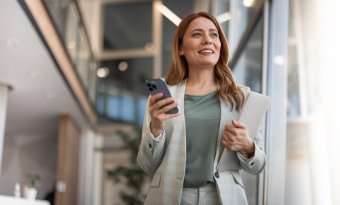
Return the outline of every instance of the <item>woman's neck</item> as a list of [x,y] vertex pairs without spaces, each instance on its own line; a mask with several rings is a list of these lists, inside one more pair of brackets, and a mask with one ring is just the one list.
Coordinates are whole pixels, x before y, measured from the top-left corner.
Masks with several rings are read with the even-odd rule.
[[215,80],[213,71],[204,71],[196,72],[198,71],[194,72],[190,72],[186,83],[186,94],[200,95],[208,93],[213,91],[217,89],[216,81]]

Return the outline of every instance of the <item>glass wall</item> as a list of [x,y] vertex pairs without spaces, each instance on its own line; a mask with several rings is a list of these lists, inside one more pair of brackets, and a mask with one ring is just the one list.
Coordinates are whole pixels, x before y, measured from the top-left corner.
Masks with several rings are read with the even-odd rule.
[[103,4],[103,31],[104,29],[103,38],[103,50],[112,50],[127,49],[142,48],[148,43],[152,43],[152,2],[142,1],[138,1],[131,3],[132,2],[120,3],[109,3]]
[[289,39],[289,57],[288,61],[289,71],[288,79],[287,140],[286,196],[286,204],[298,205],[317,204],[340,204],[340,197],[338,193],[340,177],[339,178],[340,164],[335,162],[340,155],[339,148],[339,141],[340,131],[338,126],[340,110],[338,106],[340,99],[336,93],[339,86],[338,53],[340,28],[335,21],[340,17],[338,9],[340,5],[338,1],[322,1],[290,0]]
[[230,3],[231,19],[230,19],[228,36],[230,44],[231,54],[232,52],[232,56],[236,50],[239,46],[244,44],[245,38],[246,37],[244,34],[248,35],[253,32],[254,27],[253,27],[258,20],[258,15],[262,12],[265,0],[242,1],[231,0]]
[[[339,83],[338,55],[340,28],[335,20],[339,18],[339,2],[332,0],[289,0],[289,33],[286,33],[287,1],[281,0],[274,1],[256,0],[252,1],[228,0],[201,1],[197,0],[180,1],[164,0],[162,3],[181,19],[190,11],[207,10],[223,20],[222,27],[227,35],[231,51],[231,66],[238,83],[246,85],[255,91],[271,94],[272,104],[267,123],[270,136],[266,136],[268,160],[268,165],[266,170],[268,191],[262,194],[260,184],[261,178],[243,174],[249,204],[329,204],[340,204],[340,196],[336,192],[339,188],[339,179],[340,166],[337,162],[339,155],[340,131],[336,126],[340,116],[338,91]],[[170,60],[171,44],[176,25],[156,10],[153,1],[81,1],[86,3],[97,4],[99,21],[91,24],[100,26],[97,42],[99,50],[95,55],[99,63],[94,62],[87,36],[78,13],[77,4],[70,0],[59,1],[45,0],[72,61],[76,65],[79,76],[87,89],[97,85],[97,95],[89,91],[89,96],[97,101],[96,107],[102,123],[115,122],[141,125],[147,96],[144,84],[145,79],[154,78],[156,73],[162,76],[166,73]],[[92,78],[99,70],[104,70],[106,74],[97,79]],[[269,198],[261,203],[261,196]],[[159,43],[155,37],[160,37]],[[288,48],[288,58],[285,52]]]
[[[262,80],[263,72],[263,45],[264,21],[263,8],[258,8],[264,6],[263,1],[255,1],[250,5],[245,4],[244,1],[230,0],[230,12],[231,18],[228,22],[227,32],[231,54],[231,60],[230,65],[237,83],[250,87],[254,91],[261,93],[264,89],[262,88],[263,84]],[[250,175],[245,172],[241,171],[241,173],[245,186],[244,185],[246,191],[249,204],[258,204],[259,200],[258,194],[260,185],[259,182],[259,176]],[[255,16],[260,16],[260,18],[255,18]]]
[[[140,125],[143,117],[147,95],[144,83],[146,79],[155,77],[155,70],[160,69],[160,75],[164,77],[170,62],[171,47],[176,26],[170,19],[163,15],[158,19],[160,13],[154,6],[153,1],[102,1],[91,2],[91,5],[99,4],[93,7],[99,8],[100,21],[91,23],[94,25],[100,25],[100,34],[97,38],[98,50],[95,55],[100,62],[97,70],[106,70],[105,76],[97,79],[97,111],[101,117],[99,122],[108,123],[106,122],[124,123],[118,125],[135,124]],[[265,60],[265,46],[268,40],[264,38],[266,34],[268,17],[264,14],[265,0],[250,1],[228,0],[223,0],[205,1],[192,0],[186,1],[179,1],[165,0],[160,2],[180,18],[193,11],[202,10],[210,11],[221,20],[221,25],[228,38],[231,51],[231,68],[238,83],[243,84],[258,92],[265,92],[268,79],[265,74],[269,69]],[[264,204],[264,194],[261,185],[263,178],[242,173],[249,204]],[[103,192],[103,202],[109,204],[115,203],[115,199],[109,198],[111,189]],[[112,183],[104,179],[103,187],[113,187]],[[106,157],[113,157],[114,153],[106,152]],[[155,35],[160,35],[161,42],[157,42]],[[156,62],[161,62],[159,68],[155,68]],[[106,139],[117,137],[113,134]],[[82,2],[89,5],[88,1]],[[161,52],[156,52],[159,47]],[[137,12],[128,12],[133,10]]]
[[[167,18],[166,17],[162,17],[162,34],[161,32],[162,38],[162,76],[165,76],[169,67],[170,63],[171,55],[171,49],[173,41],[173,37],[177,26]],[[179,18],[183,18],[193,10],[195,1],[193,0],[188,0],[184,1],[180,0],[166,0],[162,2],[166,6],[176,14]]]
[[44,0],[46,6],[55,24],[58,31],[60,37],[64,44],[66,50],[75,68],[79,78],[90,100],[93,104],[95,103],[96,69],[97,66],[93,56],[91,48],[84,24],[81,21],[82,17],[80,15],[77,5],[75,1],[67,0],[55,1],[57,0]]
[[240,57],[236,63],[235,67],[233,68],[233,72],[238,83],[249,86],[251,90],[262,93],[262,75],[263,61],[262,63],[263,55],[263,29],[264,31],[263,22],[263,17],[256,23],[255,29],[251,35]]
[[[145,104],[148,95],[145,88],[145,80],[153,77],[153,59],[152,55],[145,55],[142,53],[152,52],[154,45],[152,37],[153,28],[152,9],[153,3],[150,1],[123,2],[107,2],[100,5],[102,14],[101,23],[103,32],[99,39],[101,40],[100,44],[101,50],[99,54],[99,65],[98,69],[106,69],[108,73],[104,76],[100,76],[97,81],[97,111],[99,115],[99,124],[110,123],[114,122],[136,124],[141,125],[142,121],[141,115],[144,115],[145,107],[140,107]],[[104,59],[100,59],[102,54],[111,56]]]

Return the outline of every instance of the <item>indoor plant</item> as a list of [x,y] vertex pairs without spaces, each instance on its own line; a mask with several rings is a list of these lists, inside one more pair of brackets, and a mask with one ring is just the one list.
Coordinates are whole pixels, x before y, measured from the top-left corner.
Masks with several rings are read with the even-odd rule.
[[23,190],[23,194],[24,198],[31,199],[35,199],[37,194],[37,188],[40,184],[41,182],[41,178],[39,174],[35,173],[27,173],[25,177],[25,180]]
[[120,196],[121,200],[125,202],[125,204],[132,205],[142,205],[145,197],[145,194],[143,189],[143,185],[148,179],[147,175],[140,169],[136,163],[136,159],[140,142],[141,128],[135,125],[135,129],[131,132],[120,130],[116,131],[116,135],[121,139],[124,145],[119,149],[127,151],[130,155],[130,165],[123,165],[113,168],[115,169],[110,169],[106,170],[107,177],[111,179],[115,183],[119,183],[125,185],[127,189],[120,190]]

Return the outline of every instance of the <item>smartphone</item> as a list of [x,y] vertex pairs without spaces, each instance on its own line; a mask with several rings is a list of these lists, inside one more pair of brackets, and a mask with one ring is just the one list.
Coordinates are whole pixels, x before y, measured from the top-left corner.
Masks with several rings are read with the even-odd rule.
[[[146,85],[147,89],[150,94],[150,95],[154,95],[161,92],[163,93],[163,96],[161,98],[161,99],[165,99],[171,97],[170,91],[169,91],[164,79],[162,78],[157,78],[159,79],[154,79],[146,80]],[[166,114],[173,114],[178,113],[178,108],[176,107],[166,112]],[[167,104],[162,107],[169,105]]]

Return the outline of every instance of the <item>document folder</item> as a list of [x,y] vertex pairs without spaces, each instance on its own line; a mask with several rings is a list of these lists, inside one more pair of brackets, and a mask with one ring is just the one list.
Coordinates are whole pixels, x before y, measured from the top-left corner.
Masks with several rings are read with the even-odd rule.
[[[261,124],[261,122],[268,108],[270,101],[270,97],[256,92],[251,91],[246,98],[246,101],[241,111],[240,112],[240,116],[239,120],[247,126],[248,135],[252,138],[256,137]],[[218,163],[217,170],[221,171],[224,170],[232,170],[237,169],[238,165],[231,162],[238,161],[234,159],[236,156],[224,148],[223,152]]]
[[270,97],[256,92],[250,91],[250,92],[242,109],[240,113],[240,117],[239,119],[242,123],[246,124],[248,135],[252,138],[256,137],[259,127],[268,107],[270,102]]

